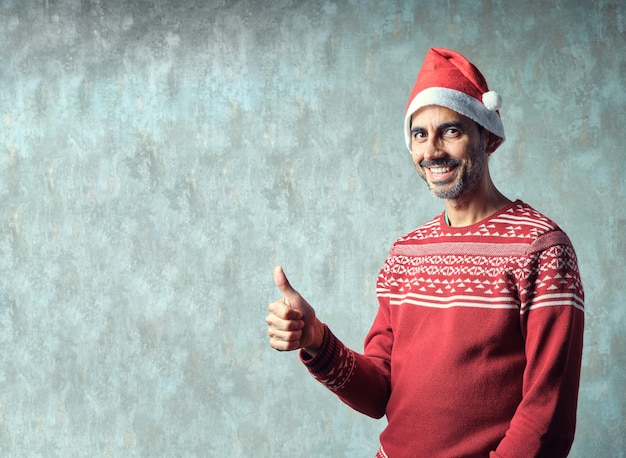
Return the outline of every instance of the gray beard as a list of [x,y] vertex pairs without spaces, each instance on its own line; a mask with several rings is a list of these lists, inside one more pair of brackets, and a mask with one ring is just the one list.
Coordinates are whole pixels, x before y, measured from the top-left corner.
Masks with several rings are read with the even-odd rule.
[[[419,174],[427,183],[432,194],[436,197],[447,200],[469,200],[480,184],[483,174],[487,159],[480,156],[484,154],[481,143],[478,148],[473,153],[470,168],[466,168],[463,173],[454,185],[447,189],[439,188],[435,182],[432,186],[421,172]],[[443,160],[440,165],[447,161]]]

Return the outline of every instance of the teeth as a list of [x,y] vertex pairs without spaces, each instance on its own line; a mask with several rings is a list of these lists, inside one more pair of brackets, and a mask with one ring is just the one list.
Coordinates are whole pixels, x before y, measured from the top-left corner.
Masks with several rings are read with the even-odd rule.
[[430,169],[432,173],[437,174],[441,174],[446,173],[450,171],[450,167],[439,167],[437,168],[432,168]]

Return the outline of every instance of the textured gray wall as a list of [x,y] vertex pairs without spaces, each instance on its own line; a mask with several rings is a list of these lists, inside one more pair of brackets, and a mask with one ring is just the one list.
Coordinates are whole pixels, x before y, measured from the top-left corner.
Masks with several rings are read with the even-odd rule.
[[374,280],[393,240],[442,210],[415,173],[402,139],[403,110],[421,61],[430,46],[451,47],[469,55],[504,99],[502,114],[509,138],[491,161],[495,182],[511,198],[522,198],[560,223],[576,245],[587,296],[587,323],[577,436],[571,456],[625,456],[626,415],[625,196],[625,9],[623,1],[334,1],[0,0],[0,447],[3,456],[373,456],[384,424],[352,412],[311,379],[293,354],[280,354],[268,348],[264,321],[267,303],[279,297],[272,284],[272,267],[282,263],[293,284],[316,306],[320,315],[348,345],[359,350],[376,310]]

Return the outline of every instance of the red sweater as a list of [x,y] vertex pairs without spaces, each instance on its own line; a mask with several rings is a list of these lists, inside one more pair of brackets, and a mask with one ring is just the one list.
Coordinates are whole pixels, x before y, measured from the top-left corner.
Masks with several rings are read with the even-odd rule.
[[300,356],[312,374],[354,409],[375,418],[387,415],[388,425],[381,435],[379,457],[566,457],[574,437],[584,324],[583,293],[575,252],[568,237],[556,224],[519,200],[492,216],[469,227],[457,228],[446,226],[443,214],[396,241],[379,275],[377,286],[379,309],[361,355],[347,348],[326,327],[322,349],[314,359],[303,351]]

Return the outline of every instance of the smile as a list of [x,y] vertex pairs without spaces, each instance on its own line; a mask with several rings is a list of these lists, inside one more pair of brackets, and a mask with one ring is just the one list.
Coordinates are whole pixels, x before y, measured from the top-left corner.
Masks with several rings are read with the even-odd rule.
[[447,166],[439,166],[437,167],[428,167],[427,170],[432,180],[436,181],[440,181],[448,179],[452,173],[455,167]]

